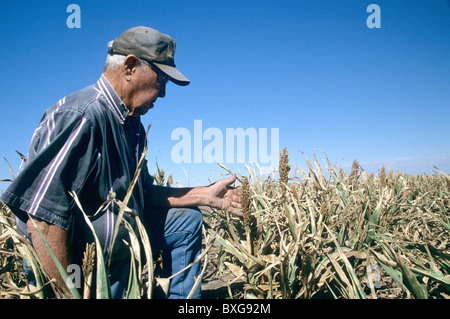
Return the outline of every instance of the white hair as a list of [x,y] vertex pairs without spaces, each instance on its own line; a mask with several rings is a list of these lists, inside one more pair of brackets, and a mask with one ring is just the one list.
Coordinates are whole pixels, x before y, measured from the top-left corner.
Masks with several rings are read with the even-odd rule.
[[[114,70],[119,67],[124,63],[126,57],[125,55],[117,54],[112,54],[108,53],[103,71],[103,72],[110,71]],[[138,58],[140,62],[139,66],[143,68],[150,65],[148,62]],[[113,41],[108,42],[108,48],[112,48]]]

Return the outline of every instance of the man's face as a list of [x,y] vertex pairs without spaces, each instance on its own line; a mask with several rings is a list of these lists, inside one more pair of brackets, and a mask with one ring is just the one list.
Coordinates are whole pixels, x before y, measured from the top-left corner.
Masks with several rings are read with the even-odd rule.
[[144,65],[136,68],[130,81],[131,89],[130,101],[126,104],[130,111],[129,116],[137,117],[137,116],[146,114],[148,110],[152,109],[157,98],[159,97],[163,98],[165,95],[165,90],[168,77],[163,73],[154,67],[148,65]]

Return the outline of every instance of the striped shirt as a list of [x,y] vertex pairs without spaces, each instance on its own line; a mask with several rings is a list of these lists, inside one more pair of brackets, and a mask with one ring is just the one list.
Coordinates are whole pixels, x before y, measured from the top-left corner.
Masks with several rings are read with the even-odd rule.
[[[27,217],[26,213],[67,230],[73,235],[73,243],[82,243],[92,240],[86,227],[80,226],[83,219],[69,192],[75,192],[79,198],[84,211],[91,217],[96,233],[103,245],[105,252],[109,250],[119,207],[112,201],[105,211],[95,214],[102,203],[109,199],[113,191],[119,200],[123,200],[136,169],[139,158],[143,151],[145,140],[145,131],[139,118],[128,117],[129,112],[106,78],[102,75],[97,83],[65,97],[49,108],[44,114],[32,137],[25,168],[2,195],[1,200],[5,202],[20,220],[26,221]],[[146,195],[153,181],[147,170],[145,164],[128,205],[137,215],[142,217]],[[121,238],[128,233],[123,228],[118,236],[116,244],[122,242]]]

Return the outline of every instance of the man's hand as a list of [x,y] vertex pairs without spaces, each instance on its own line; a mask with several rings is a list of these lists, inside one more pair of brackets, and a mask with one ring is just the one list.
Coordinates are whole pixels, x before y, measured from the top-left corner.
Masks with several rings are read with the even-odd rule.
[[151,207],[177,207],[200,206],[208,206],[230,212],[238,216],[242,216],[241,207],[240,190],[236,189],[231,186],[236,181],[236,174],[233,174],[232,176],[226,179],[220,180],[206,187],[182,188],[176,188],[153,185],[149,194],[148,202]]
[[209,192],[211,197],[211,207],[217,208],[222,210],[227,211],[239,216],[243,216],[241,209],[241,200],[240,196],[241,194],[240,190],[232,187],[231,185],[235,182],[236,178],[236,174],[233,174],[232,176],[226,179],[220,180],[213,184],[208,187]]

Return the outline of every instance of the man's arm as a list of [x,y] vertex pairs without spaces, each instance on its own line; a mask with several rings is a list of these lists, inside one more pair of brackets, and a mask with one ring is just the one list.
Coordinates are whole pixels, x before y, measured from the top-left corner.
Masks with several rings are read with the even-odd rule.
[[[67,231],[55,225],[50,224],[44,221],[33,218],[34,223],[37,225],[46,239],[50,247],[60,263],[66,270],[70,262],[68,239]],[[31,236],[33,246],[39,258],[43,265],[45,272],[52,278],[54,278],[63,285],[65,284],[58,270],[45,245],[41,239],[33,223],[30,218],[27,222],[27,231]]]
[[155,207],[178,207],[201,206],[207,206],[229,211],[239,216],[242,216],[240,200],[240,191],[230,186],[236,181],[236,176],[234,173],[233,176],[219,181],[207,187],[181,188],[175,188],[153,185],[151,186],[149,202]]

